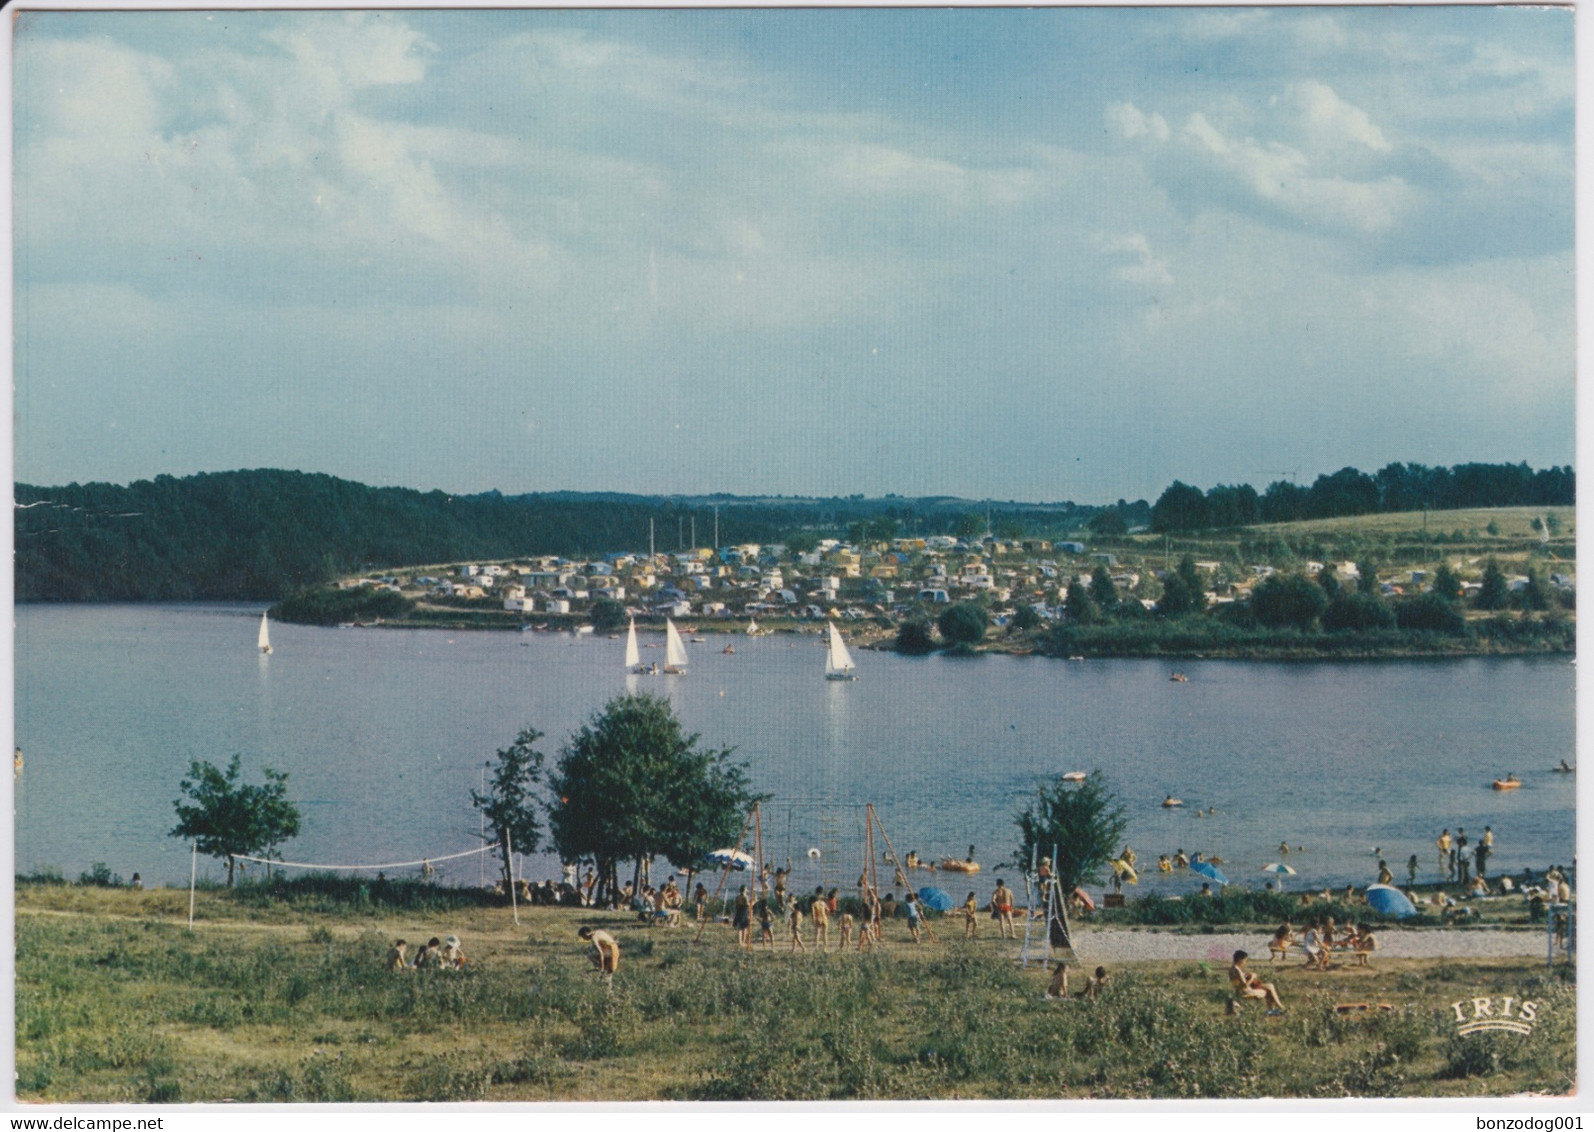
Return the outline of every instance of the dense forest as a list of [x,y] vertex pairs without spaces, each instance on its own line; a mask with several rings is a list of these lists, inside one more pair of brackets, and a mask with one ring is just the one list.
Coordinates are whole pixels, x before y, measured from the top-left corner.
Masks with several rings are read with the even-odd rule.
[[1309,487],[1285,480],[1275,481],[1261,495],[1249,484],[1215,486],[1205,492],[1177,480],[1164,491],[1152,509],[1151,527],[1157,531],[1189,531],[1390,512],[1517,506],[1572,506],[1575,502],[1575,475],[1571,466],[1533,470],[1526,464],[1460,464],[1450,468],[1393,462],[1371,475],[1350,466],[1320,477]]
[[[662,552],[711,542],[717,517],[720,545],[835,534],[954,533],[986,529],[1059,532],[1076,528],[1103,509],[1059,504],[979,503],[951,498],[817,499],[770,497],[652,497],[570,492],[509,496],[495,492],[473,495],[371,487],[325,475],[276,470],[251,470],[139,481],[125,487],[100,483],[49,488],[20,484],[15,487],[16,595],[18,601],[271,600],[346,574],[390,567],[547,554],[576,558],[648,548],[652,520],[654,544]],[[1149,517],[1149,504],[1120,502],[1117,507]]]

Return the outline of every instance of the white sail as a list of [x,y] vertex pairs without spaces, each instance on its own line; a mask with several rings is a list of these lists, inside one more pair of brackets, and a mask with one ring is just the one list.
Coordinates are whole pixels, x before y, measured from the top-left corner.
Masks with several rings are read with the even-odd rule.
[[831,679],[849,679],[854,678],[853,670],[854,666],[852,659],[839,632],[832,622],[827,622],[829,642],[826,661],[826,678]]
[[758,635],[759,631],[755,620],[750,619],[747,629],[747,635],[754,636]]
[[684,669],[688,663],[683,641],[672,620],[666,619],[666,668]]
[[273,651],[269,640],[269,636],[267,618],[265,613],[262,614],[258,636],[258,647],[260,651],[265,654],[269,654]]
[[634,619],[630,623],[627,636],[625,652],[625,664],[628,669],[634,669],[640,665],[640,657]]

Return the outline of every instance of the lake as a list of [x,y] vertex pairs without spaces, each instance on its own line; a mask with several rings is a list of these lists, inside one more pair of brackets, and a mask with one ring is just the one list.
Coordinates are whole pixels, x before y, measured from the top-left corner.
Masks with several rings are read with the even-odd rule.
[[[1439,828],[1495,829],[1491,874],[1572,861],[1576,776],[1550,772],[1561,758],[1574,761],[1574,668],[1565,657],[1344,663],[1178,662],[1189,683],[1170,682],[1171,663],[1136,660],[1061,661],[1033,657],[913,658],[855,650],[860,680],[825,682],[819,635],[715,636],[693,646],[686,678],[627,676],[622,641],[594,635],[272,626],[273,656],[255,651],[259,605],[20,606],[16,609],[16,736],[27,763],[15,786],[15,861],[19,873],[52,866],[72,878],[98,861],[150,883],[187,883],[188,846],[167,836],[189,761],[243,759],[246,781],[260,782],[262,766],[286,771],[304,826],[283,857],[322,864],[373,864],[447,855],[481,844],[470,797],[488,760],[526,725],[540,729],[550,762],[573,729],[625,690],[661,691],[707,746],[735,746],[756,788],[775,795],[762,812],[765,855],[797,863],[796,883],[853,885],[861,863],[864,802],[874,802],[898,852],[963,858],[971,846],[985,868],[975,883],[942,879],[960,900],[968,887],[986,893],[1017,845],[1013,818],[1043,776],[1100,768],[1125,807],[1146,890],[1190,891],[1190,876],[1157,877],[1154,857],[1180,849],[1221,856],[1230,881],[1261,887],[1282,839],[1292,845],[1290,888],[1372,882],[1378,846],[1402,883],[1409,854],[1419,857],[1418,881],[1433,880]],[[441,866],[444,879],[471,884],[492,872],[475,857]],[[533,853],[524,863],[531,880],[557,873],[553,859]],[[662,635],[644,634],[643,660],[662,659]],[[1489,782],[1514,770],[1524,786],[1502,795]],[[221,864],[201,859],[202,875],[223,877]],[[1181,810],[1159,805],[1168,793],[1185,799]]]

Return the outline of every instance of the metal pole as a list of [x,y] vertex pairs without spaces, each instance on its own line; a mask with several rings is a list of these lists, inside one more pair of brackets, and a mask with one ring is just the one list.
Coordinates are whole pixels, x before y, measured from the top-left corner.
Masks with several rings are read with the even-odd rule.
[[195,901],[195,891],[197,868],[197,841],[192,843],[191,866],[190,899],[188,926],[189,930],[192,931],[194,919]]
[[510,886],[513,922],[518,926],[518,907],[517,882],[512,844],[512,834],[506,827],[505,836],[507,851],[506,865],[510,874]]

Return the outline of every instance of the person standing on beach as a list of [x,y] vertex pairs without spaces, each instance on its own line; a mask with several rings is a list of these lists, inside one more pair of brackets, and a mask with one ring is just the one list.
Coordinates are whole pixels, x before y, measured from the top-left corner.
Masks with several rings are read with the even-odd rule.
[[738,946],[750,950],[752,945],[751,936],[751,907],[748,886],[742,885],[733,905],[733,927],[737,933]]
[[829,905],[821,885],[816,888],[809,912],[814,924],[814,936],[816,948],[823,953],[828,948],[828,930],[830,915]]
[[1415,885],[1415,880],[1418,869],[1418,857],[1414,852],[1410,857],[1407,864],[1408,872],[1408,887]]
[[1012,917],[1013,895],[1002,879],[998,878],[996,888],[991,901],[990,908],[999,921],[1001,933],[1004,938],[1017,938]]
[[971,890],[963,906],[963,913],[965,921],[965,939],[975,939],[977,932],[978,909],[976,894]]
[[1455,843],[1454,857],[1456,865],[1458,883],[1466,885],[1469,881],[1472,862],[1469,850],[1469,842],[1462,827],[1458,827]]
[[1439,854],[1439,870],[1442,876],[1453,879],[1454,873],[1454,862],[1452,854],[1452,839],[1447,827],[1442,832],[1436,842]]

